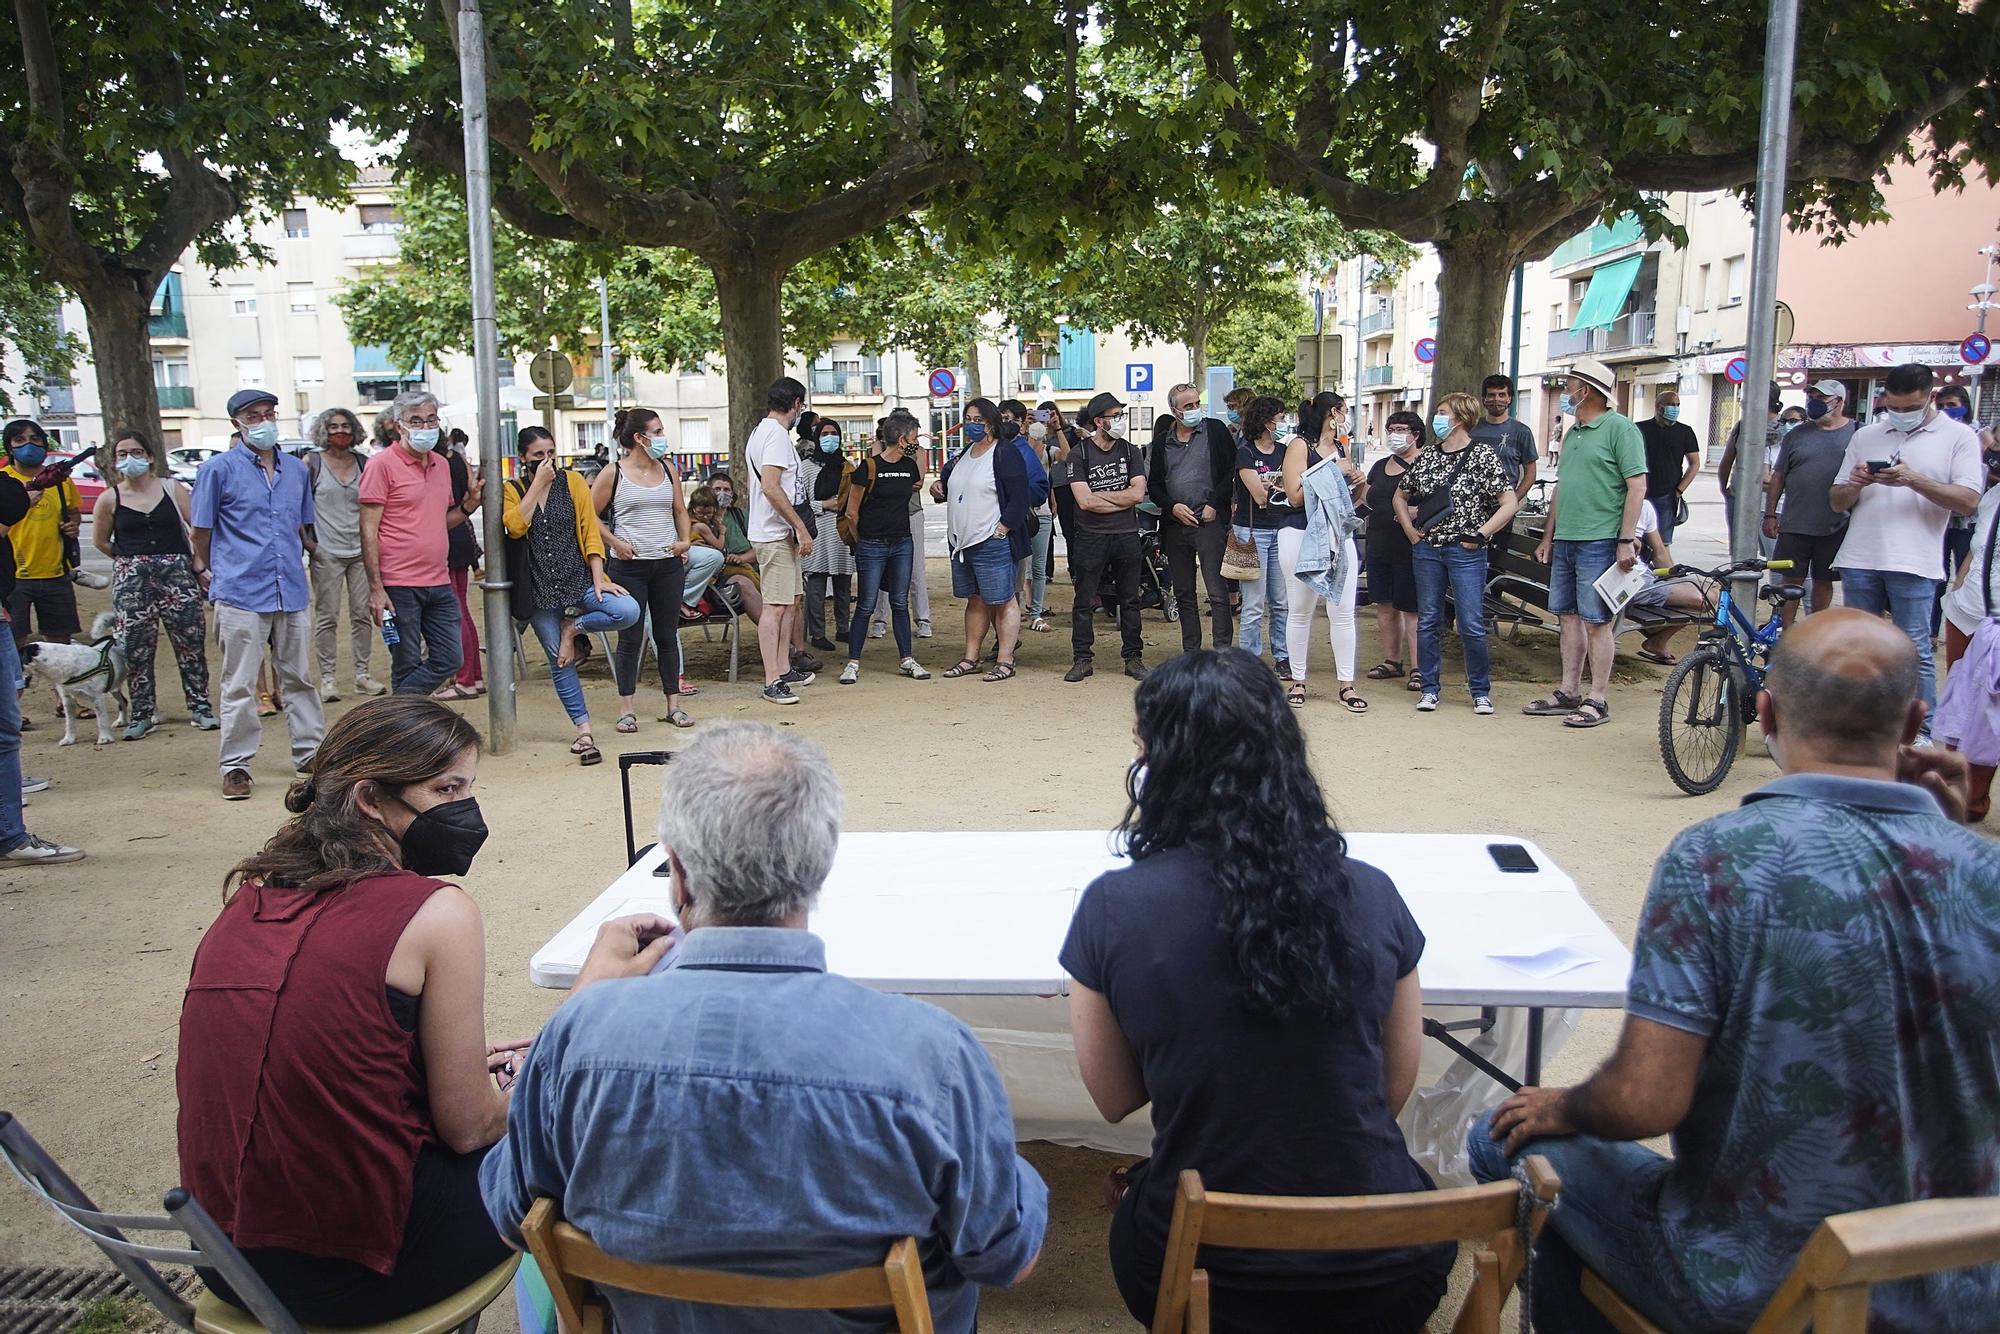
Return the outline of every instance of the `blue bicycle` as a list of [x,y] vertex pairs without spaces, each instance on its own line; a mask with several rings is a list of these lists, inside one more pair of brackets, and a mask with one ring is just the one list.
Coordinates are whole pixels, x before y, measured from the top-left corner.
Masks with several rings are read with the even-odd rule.
[[[1719,583],[1714,620],[1694,649],[1680,659],[1666,680],[1660,710],[1658,733],[1663,763],[1675,784],[1691,796],[1712,792],[1724,781],[1741,746],[1745,731],[1755,716],[1755,702],[1781,631],[1781,621],[1772,613],[1761,628],[1753,624],[1732,596],[1729,580],[1740,575],[1790,569],[1793,562],[1755,558],[1705,572],[1680,564],[1656,572],[1663,578],[1702,576]],[[1801,596],[1804,588],[1784,586],[1763,588],[1759,596],[1774,608]]]

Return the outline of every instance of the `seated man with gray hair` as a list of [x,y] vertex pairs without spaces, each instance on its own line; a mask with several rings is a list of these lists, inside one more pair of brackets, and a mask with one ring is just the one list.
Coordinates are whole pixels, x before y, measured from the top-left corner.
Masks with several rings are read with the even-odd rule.
[[[536,1197],[549,1197],[609,1255],[640,1262],[775,1276],[813,1276],[880,1262],[896,1239],[916,1237],[937,1330],[962,1334],[976,1327],[977,1285],[1011,1286],[1034,1266],[1047,1221],[1047,1187],[1015,1151],[1011,1113],[994,1064],[963,1023],[922,1001],[875,992],[826,971],[823,943],[805,927],[838,845],[843,804],[832,769],[818,747],[760,724],[708,726],[667,767],[659,827],[681,929],[648,914],[607,922],[580,973],[574,994],[537,1036],[513,1094],[508,1131],[480,1170],[486,1208],[504,1238],[521,1247],[520,1224]],[[851,1331],[856,1313],[730,1310],[607,1290],[619,1331]],[[888,1312],[862,1316],[881,1329]]]

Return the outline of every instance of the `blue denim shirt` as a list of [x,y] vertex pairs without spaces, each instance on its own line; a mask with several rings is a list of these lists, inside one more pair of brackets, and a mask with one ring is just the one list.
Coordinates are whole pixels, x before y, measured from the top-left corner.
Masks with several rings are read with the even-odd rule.
[[[1047,1187],[1015,1151],[1011,1112],[992,1061],[961,1022],[934,1007],[826,973],[821,939],[801,929],[705,927],[686,936],[671,967],[651,977],[598,983],[563,1005],[538,1036],[512,1098],[508,1134],[487,1156],[480,1174],[485,1205],[503,1236],[519,1246],[519,1224],[535,1197],[548,1196],[609,1254],[640,1261],[777,1276],[806,1276],[880,1262],[893,1240],[912,1234],[920,1245],[936,1328],[962,1334],[975,1328],[978,1284],[1009,1285],[1039,1250],[1047,1219]],[[711,1308],[609,1291],[620,1334],[881,1330],[887,1316]]]
[[258,613],[307,611],[309,598],[300,528],[315,521],[307,464],[276,450],[274,475],[266,473],[251,448],[239,440],[233,447],[201,463],[192,496],[192,527],[210,530],[211,601]]
[[1346,479],[1335,460],[1328,459],[1306,471],[1302,483],[1307,520],[1307,526],[1296,564],[1296,577],[1324,598],[1337,601],[1341,597],[1353,552],[1351,539],[1361,528],[1363,523],[1354,508]]

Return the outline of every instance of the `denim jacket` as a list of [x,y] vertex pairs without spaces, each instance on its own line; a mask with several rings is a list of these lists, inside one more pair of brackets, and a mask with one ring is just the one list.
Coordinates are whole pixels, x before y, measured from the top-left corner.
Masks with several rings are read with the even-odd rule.
[[1346,582],[1349,562],[1354,559],[1352,540],[1364,524],[1354,507],[1347,482],[1335,459],[1328,458],[1309,468],[1302,477],[1307,524],[1296,567],[1296,577],[1330,600],[1338,598]]

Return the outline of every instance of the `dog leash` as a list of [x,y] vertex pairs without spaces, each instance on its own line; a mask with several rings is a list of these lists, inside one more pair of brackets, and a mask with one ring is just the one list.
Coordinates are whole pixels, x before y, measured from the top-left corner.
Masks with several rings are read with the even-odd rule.
[[104,675],[108,681],[112,673],[110,654],[115,644],[115,640],[107,638],[98,644],[99,658],[97,663],[91,668],[60,683],[64,687],[80,684],[100,675]]

